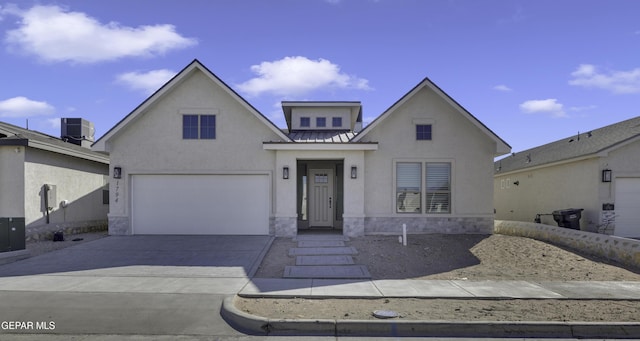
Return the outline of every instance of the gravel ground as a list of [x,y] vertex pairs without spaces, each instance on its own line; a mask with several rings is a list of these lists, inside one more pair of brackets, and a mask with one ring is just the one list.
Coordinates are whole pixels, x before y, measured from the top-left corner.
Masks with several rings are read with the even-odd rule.
[[[627,269],[617,264],[578,253],[528,238],[500,235],[435,235],[409,235],[407,247],[400,245],[397,236],[369,236],[351,239],[347,244],[356,248],[359,253],[353,257],[356,264],[366,265],[374,279],[441,280],[516,280],[543,281],[640,281],[640,269]],[[618,300],[521,300],[427,299],[258,299],[236,298],[236,308],[255,315],[273,318],[375,319],[372,312],[376,310],[393,310],[399,313],[401,319],[417,320],[508,321],[640,321],[640,301]],[[276,238],[255,277],[281,277],[285,265],[294,265],[295,257],[287,256],[288,249],[297,245],[289,238]]]
[[49,252],[61,249],[106,237],[108,236],[108,231],[102,231],[98,232],[94,232],[75,234],[64,234],[64,241],[43,240],[39,241],[28,241],[26,244],[26,248],[30,253],[31,257],[33,257]]

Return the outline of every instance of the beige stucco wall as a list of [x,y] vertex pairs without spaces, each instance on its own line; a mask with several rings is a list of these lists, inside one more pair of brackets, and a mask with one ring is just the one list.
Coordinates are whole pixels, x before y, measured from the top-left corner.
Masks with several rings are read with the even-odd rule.
[[[103,192],[108,182],[108,164],[96,162],[32,148],[27,148],[25,153],[24,174],[25,179],[24,196],[25,221],[27,226],[37,226],[46,224],[46,211],[44,210],[43,189],[43,184],[51,184],[56,186],[56,202],[48,204],[53,208],[49,214],[50,220],[48,225],[63,225],[77,222],[98,221],[107,221],[108,205],[103,204]],[[61,203],[64,199],[68,201],[67,207],[62,207]]]
[[25,148],[21,146],[0,146],[0,217],[25,217],[24,202],[24,185],[25,181],[24,174],[24,170]]
[[[533,222],[536,214],[541,213],[551,213],[555,210],[571,208],[583,208],[582,217],[580,224],[582,230],[596,232],[602,223],[602,205],[606,203],[615,203],[615,182],[617,177],[640,177],[640,141],[617,148],[609,153],[604,153],[580,160],[502,174],[496,174],[494,178],[494,199],[496,210],[496,219]],[[609,183],[602,183],[601,178],[602,170],[606,168],[612,169],[613,181]],[[543,216],[540,221],[545,224],[558,226],[552,216]],[[613,231],[603,231],[608,234]],[[513,185],[517,181],[519,185]]]
[[[134,174],[183,174],[187,173],[216,174],[225,173],[229,174],[258,172],[271,174],[275,164],[275,152],[263,150],[263,141],[281,141],[280,137],[237,100],[196,68],[190,75],[186,75],[183,82],[159,99],[136,119],[127,125],[106,143],[110,152],[112,170],[114,166],[122,167],[122,179],[110,181],[110,225],[114,217],[126,226],[130,211],[129,194],[129,175]],[[216,114],[216,140],[182,140],[182,114]],[[291,194],[295,201],[295,190]],[[276,211],[272,204],[271,212]]]
[[[583,160],[531,170],[506,174],[499,174],[495,176],[494,186],[496,213],[496,219],[534,222],[536,214],[549,214],[556,210],[572,208],[582,208],[581,228],[586,230],[595,229],[599,215],[598,201],[597,200],[600,180],[599,167],[599,162],[597,158]],[[557,225],[552,216],[541,216],[541,223],[551,225]],[[520,183],[516,186],[514,182]]]
[[[493,157],[496,147],[495,142],[460,113],[426,86],[367,134],[362,141],[379,141],[379,149],[365,154],[365,214],[369,217],[493,217],[493,207],[492,203],[493,191],[492,181]],[[399,214],[395,212],[395,199],[394,162],[411,160],[431,162],[452,162],[452,214]],[[432,124],[432,141],[417,141],[415,124]]]

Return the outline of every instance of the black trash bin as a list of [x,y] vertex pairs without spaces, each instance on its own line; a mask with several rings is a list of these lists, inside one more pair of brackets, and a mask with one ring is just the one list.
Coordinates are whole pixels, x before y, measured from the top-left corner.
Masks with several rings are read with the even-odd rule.
[[557,223],[559,227],[571,228],[572,229],[580,230],[580,225],[581,213],[584,209],[577,209],[571,208],[569,209],[557,210],[552,212],[553,218]]

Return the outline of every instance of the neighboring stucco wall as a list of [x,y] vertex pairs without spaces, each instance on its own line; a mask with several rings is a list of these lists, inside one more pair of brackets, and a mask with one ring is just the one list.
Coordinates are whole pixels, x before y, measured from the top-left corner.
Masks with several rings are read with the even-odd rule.
[[616,216],[615,205],[617,201],[616,194],[616,183],[619,178],[635,178],[640,179],[640,142],[635,142],[620,147],[610,152],[600,160],[600,171],[603,169],[610,169],[612,172],[612,182],[606,183],[600,183],[599,188],[599,204],[614,204],[614,210],[602,212],[600,223],[603,227],[606,227],[606,233],[611,234],[615,233],[615,218]]
[[[108,168],[108,164],[85,160],[57,153],[31,148],[26,148],[24,171],[25,181],[24,194],[25,220],[28,228],[33,228],[41,226],[46,229],[74,225],[85,225],[89,222],[103,225],[107,218],[108,205],[103,204],[103,189],[106,189]],[[49,213],[49,223],[47,227],[46,212],[44,208],[43,189],[44,184],[56,185],[56,201],[48,204],[53,208]],[[68,203],[67,207],[62,207],[61,202],[66,199]]]
[[[365,153],[365,213],[367,217],[365,224],[365,233],[384,233],[397,231],[402,222],[410,223],[409,233],[437,232],[468,233],[490,233],[493,227],[493,158],[496,147],[495,142],[465,117],[426,86],[365,135],[361,141],[379,141],[378,151]],[[452,162],[452,214],[397,214],[395,207],[395,193],[394,168],[397,161]],[[417,141],[415,124],[432,124],[432,141]],[[453,229],[443,227],[450,226],[455,222],[463,226]]]
[[[507,174],[496,174],[494,181],[494,199],[496,211],[496,219],[533,222],[537,214],[549,214],[556,210],[572,208],[580,208],[584,209],[580,223],[582,230],[595,231],[599,218],[600,206],[598,200],[598,195],[600,180],[600,170],[598,157],[584,160]],[[551,225],[557,225],[552,216],[541,216],[541,223]],[[513,184],[518,181],[518,185]]]
[[[536,214],[541,213],[546,214],[558,209],[575,208],[583,208],[581,223],[581,229],[593,232],[604,229],[604,220],[607,214],[615,220],[615,211],[603,211],[603,204],[611,203],[615,205],[615,190],[616,178],[629,177],[640,178],[640,142],[634,142],[620,147],[608,153],[603,153],[597,156],[583,160],[505,174],[496,174],[494,178],[494,199],[496,210],[496,219],[533,222]],[[606,183],[601,181],[602,169],[611,169],[613,176],[612,182]],[[552,216],[542,216],[541,223],[558,226]],[[605,233],[613,233],[614,223],[607,226]],[[519,185],[513,185],[517,181]]]
[[25,201],[24,182],[24,170],[25,148],[20,146],[0,146],[0,217],[25,217],[25,212],[24,205]]
[[[122,129],[115,137],[108,141],[112,168],[116,166],[122,167],[122,179],[110,181],[110,198],[109,229],[111,234],[131,234],[130,215],[129,175],[134,174],[179,174],[192,173],[209,174],[253,172],[272,172],[275,165],[275,152],[263,150],[263,141],[280,141],[279,137],[252,113],[200,71],[196,69],[162,98],[157,100],[151,107]],[[216,140],[182,140],[182,115],[187,113],[216,115]],[[272,190],[275,186],[275,179],[279,176],[272,176]],[[290,194],[295,199],[295,190]],[[273,215],[274,209],[273,204],[271,210]],[[295,163],[291,165],[295,169]]]
[[513,221],[508,221],[496,220],[494,233],[531,238],[574,249],[594,256],[619,262],[623,264],[637,268],[640,268],[640,241],[631,239],[605,235],[541,224]]

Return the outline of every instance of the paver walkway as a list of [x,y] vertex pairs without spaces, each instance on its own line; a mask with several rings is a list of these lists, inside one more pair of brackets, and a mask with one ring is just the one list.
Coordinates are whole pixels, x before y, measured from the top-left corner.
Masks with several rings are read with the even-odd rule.
[[353,247],[345,245],[349,239],[341,235],[299,235],[296,239],[298,243],[297,247],[289,250],[289,255],[296,256],[296,266],[286,266],[283,275],[284,278],[304,278],[327,279],[369,279],[371,276],[366,266],[355,264],[351,255],[357,254],[357,250]]

